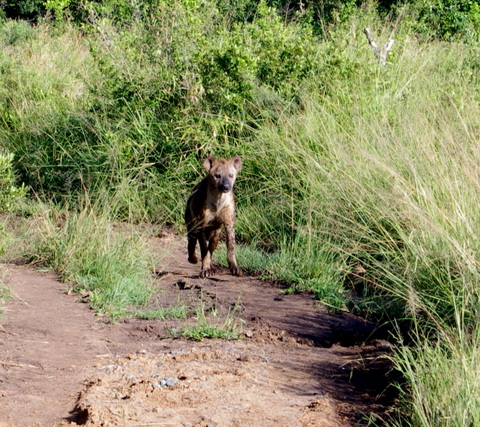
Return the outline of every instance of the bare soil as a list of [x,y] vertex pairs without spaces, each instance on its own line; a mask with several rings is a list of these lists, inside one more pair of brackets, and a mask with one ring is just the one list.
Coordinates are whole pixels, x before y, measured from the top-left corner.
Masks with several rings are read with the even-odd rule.
[[391,402],[394,388],[390,386],[388,354],[393,346],[379,337],[377,326],[346,313],[331,314],[308,294],[282,295],[278,286],[250,277],[234,277],[221,271],[211,279],[198,279],[199,266],[187,264],[186,240],[170,234],[156,240],[156,248],[166,254],[157,273],[158,298],[152,304],[177,305],[181,302],[202,304],[207,312],[224,316],[235,307],[234,318],[243,325],[241,339],[191,341],[173,338],[170,329],[181,328],[195,319],[166,320],[126,319],[113,324],[93,313],[78,295],[67,295],[64,285],[51,273],[42,273],[24,265],[2,265],[3,280],[12,291],[13,299],[2,303],[4,314],[0,328],[0,426],[234,426],[348,426],[362,424],[372,414],[383,415]]

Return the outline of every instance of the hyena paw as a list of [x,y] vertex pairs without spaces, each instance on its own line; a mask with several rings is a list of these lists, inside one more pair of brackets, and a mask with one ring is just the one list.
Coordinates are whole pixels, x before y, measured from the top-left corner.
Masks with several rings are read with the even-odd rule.
[[231,267],[230,270],[231,274],[235,276],[241,277],[243,276],[243,272],[240,268],[236,267]]
[[188,259],[188,262],[194,264],[195,264],[199,261],[198,260],[197,256],[193,255],[194,256],[190,256]]
[[213,276],[216,273],[216,269],[212,267],[210,267],[210,268],[202,270],[201,271],[199,277],[201,278],[205,278]]

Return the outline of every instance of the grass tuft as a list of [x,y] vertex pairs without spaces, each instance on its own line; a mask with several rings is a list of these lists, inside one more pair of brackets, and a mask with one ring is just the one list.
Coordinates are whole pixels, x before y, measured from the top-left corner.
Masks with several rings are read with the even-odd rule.
[[187,324],[182,328],[169,331],[175,337],[182,337],[190,340],[201,341],[206,338],[232,340],[241,338],[243,329],[243,323],[240,319],[236,318],[236,312],[238,309],[238,305],[228,311],[227,315],[222,316],[214,309],[208,310],[203,302],[195,309],[194,324]]
[[144,305],[154,292],[152,277],[153,265],[152,257],[142,236],[122,225],[116,226],[105,213],[99,215],[92,207],[86,207],[79,211],[75,212],[53,208],[45,209],[36,222],[34,235],[35,243],[29,258],[33,263],[49,267],[58,272],[62,280],[71,283],[74,291],[88,295],[90,306],[100,314],[105,314],[115,318],[126,314],[134,307]]

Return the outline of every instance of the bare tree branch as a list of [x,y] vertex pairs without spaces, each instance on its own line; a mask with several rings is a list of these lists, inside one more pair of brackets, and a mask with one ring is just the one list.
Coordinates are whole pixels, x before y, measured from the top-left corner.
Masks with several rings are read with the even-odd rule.
[[383,46],[379,48],[372,36],[369,28],[364,28],[364,32],[370,45],[371,45],[374,51],[377,58],[383,67],[387,65],[387,58],[390,51],[394,43],[394,39],[390,38],[388,42]]

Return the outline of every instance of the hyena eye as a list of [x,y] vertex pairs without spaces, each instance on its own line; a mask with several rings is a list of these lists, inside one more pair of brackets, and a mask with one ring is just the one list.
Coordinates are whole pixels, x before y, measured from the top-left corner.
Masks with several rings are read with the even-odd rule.
[[235,176],[233,174],[229,174],[229,177],[232,178]]
[[222,178],[221,177],[221,175],[219,174],[215,174],[214,177],[218,179]]

